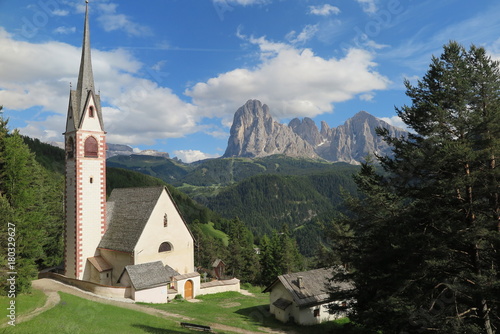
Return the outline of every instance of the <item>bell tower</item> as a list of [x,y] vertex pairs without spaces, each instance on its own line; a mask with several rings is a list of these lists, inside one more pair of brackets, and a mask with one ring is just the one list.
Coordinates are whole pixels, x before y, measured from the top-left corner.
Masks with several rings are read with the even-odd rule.
[[90,280],[90,264],[86,259],[95,256],[97,247],[106,228],[106,168],[105,164],[106,152],[105,134],[101,110],[100,97],[95,91],[91,59],[88,8],[87,0],[85,18],[81,60],[76,90],[70,90],[65,136],[66,169],[65,174],[65,253],[64,263],[66,276],[82,280]]

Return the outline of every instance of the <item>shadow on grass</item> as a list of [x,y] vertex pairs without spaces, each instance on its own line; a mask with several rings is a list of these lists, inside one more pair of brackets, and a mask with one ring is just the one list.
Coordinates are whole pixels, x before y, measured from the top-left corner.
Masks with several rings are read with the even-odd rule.
[[269,305],[261,305],[240,309],[234,312],[240,315],[249,326],[260,327],[264,327],[272,329],[288,330],[295,329],[297,326],[293,324],[284,324],[279,321],[275,319],[274,315],[269,312]]
[[368,334],[373,332],[364,329],[360,326],[355,325],[347,318],[337,319],[339,320],[325,322],[321,324],[309,326],[303,326],[292,323],[285,324],[275,319],[274,315],[269,312],[269,305],[261,305],[258,306],[240,309],[235,312],[245,318],[248,323],[258,327],[264,327],[272,329],[277,329],[287,331],[293,331],[294,333],[307,334],[311,333],[320,334]]
[[142,330],[146,333],[159,334],[184,334],[187,332],[183,331],[180,331],[169,329],[155,327],[144,325],[138,324],[134,324],[131,326]]

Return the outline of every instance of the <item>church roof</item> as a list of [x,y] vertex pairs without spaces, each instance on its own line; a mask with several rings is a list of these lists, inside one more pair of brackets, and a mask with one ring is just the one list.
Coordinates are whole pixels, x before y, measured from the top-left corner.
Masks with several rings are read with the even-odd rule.
[[175,276],[179,276],[180,274],[171,267],[169,265],[165,265],[165,268],[168,274],[168,277],[171,278]]
[[[330,278],[333,276],[333,268],[322,268],[313,270],[282,275],[281,275],[269,286],[262,292],[270,292],[276,284],[281,283],[290,293],[297,306],[302,307],[307,307],[321,304],[332,301],[327,290],[328,285],[339,287],[341,289],[347,289],[352,288],[352,283],[336,282],[329,283]],[[301,279],[301,283],[299,283],[299,276]]]
[[155,262],[151,262],[135,265],[129,265],[125,267],[125,271],[127,271],[131,282],[135,290],[142,290],[146,289],[160,286],[165,285],[170,282],[170,278],[167,271],[160,260]]
[[135,247],[154,208],[162,192],[166,189],[162,186],[160,187],[122,188],[114,189],[109,197],[107,205],[108,209],[109,224],[105,233],[102,238],[98,248],[101,248],[125,252],[133,252]]

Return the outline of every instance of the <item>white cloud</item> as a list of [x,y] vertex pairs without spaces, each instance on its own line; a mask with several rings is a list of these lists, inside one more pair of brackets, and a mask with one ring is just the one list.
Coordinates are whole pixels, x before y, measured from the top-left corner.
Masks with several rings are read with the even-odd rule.
[[341,10],[337,7],[333,6],[329,4],[325,4],[321,6],[310,6],[309,9],[309,13],[315,15],[323,16],[327,16],[333,14],[339,14]]
[[101,3],[99,5],[100,13],[96,20],[103,26],[105,31],[110,31],[121,30],[125,31],[128,35],[135,36],[143,36],[152,34],[151,30],[147,27],[131,21],[129,17],[123,14],[117,13],[118,4],[112,3]]
[[259,48],[260,63],[253,68],[238,68],[212,78],[205,82],[198,83],[185,92],[199,108],[199,113],[206,117],[223,117],[223,122],[228,120],[238,108],[249,99],[258,99],[269,105],[274,116],[278,118],[311,117],[324,113],[332,112],[334,103],[350,100],[359,94],[386,89],[389,83],[388,79],[374,70],[376,64],[372,61],[373,55],[365,50],[351,48],[343,58],[333,58],[326,59],[315,55],[311,49],[306,48],[300,49],[284,43],[274,43],[263,37],[257,38],[238,35]]
[[184,162],[189,163],[196,161],[212,158],[217,158],[221,156],[218,154],[209,154],[202,152],[198,150],[176,150],[172,152],[174,153],[173,154]]
[[302,31],[298,34],[294,31],[289,32],[286,37],[292,44],[302,44],[306,42],[312,38],[318,31],[318,25],[306,25]]
[[389,45],[376,43],[375,41],[368,39],[366,42],[366,46],[373,49],[378,50],[389,47]]
[[[96,88],[102,90],[103,114],[109,141],[122,144],[153,144],[156,139],[179,137],[197,131],[199,118],[196,106],[184,102],[169,89],[158,85],[150,80],[138,78],[138,73],[144,66],[125,50],[103,51],[92,49],[92,58]],[[58,42],[32,43],[16,40],[2,28],[0,28],[0,44],[3,52],[0,53],[0,102],[9,113],[23,112],[27,115],[26,109],[36,107],[39,113],[27,122],[27,126],[21,129],[22,134],[33,136],[45,141],[61,141],[64,129],[68,103],[69,82],[73,82],[73,90],[76,86],[81,48]]]
[[393,126],[409,131],[409,129],[408,127],[402,120],[399,116],[393,116],[389,118],[387,117],[380,118],[380,119]]
[[53,11],[52,14],[58,16],[67,16],[69,13],[69,11],[65,10],[57,9]]
[[225,5],[227,6],[231,4],[236,5],[240,5],[244,6],[260,4],[266,4],[271,2],[271,0],[213,0],[213,3],[217,5]]
[[76,27],[69,27],[61,26],[55,29],[54,28],[54,33],[61,34],[68,34],[75,33],[76,31]]
[[365,101],[372,101],[375,95],[373,94],[375,93],[364,93],[366,94],[362,94],[358,97],[362,100]]
[[377,10],[376,0],[356,0],[362,7],[362,8],[365,13],[372,14],[376,13],[378,9]]
[[159,71],[163,68],[167,61],[166,60],[163,60],[159,61],[150,68],[155,71]]

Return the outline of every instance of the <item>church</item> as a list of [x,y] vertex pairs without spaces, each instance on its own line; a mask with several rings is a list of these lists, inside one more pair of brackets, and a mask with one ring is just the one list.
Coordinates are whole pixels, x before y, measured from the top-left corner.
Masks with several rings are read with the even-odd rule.
[[88,1],[86,1],[82,53],[76,89],[70,91],[65,136],[66,165],[65,170],[65,228],[64,279],[74,285],[93,291],[108,291],[103,294],[117,295],[113,290],[121,291],[118,295],[143,302],[164,303],[178,295],[190,299],[202,294],[225,291],[239,291],[239,280],[235,279],[202,284],[194,264],[194,254],[195,240],[166,187],[114,189],[106,201],[106,140],[99,92],[95,90],[91,60]]

